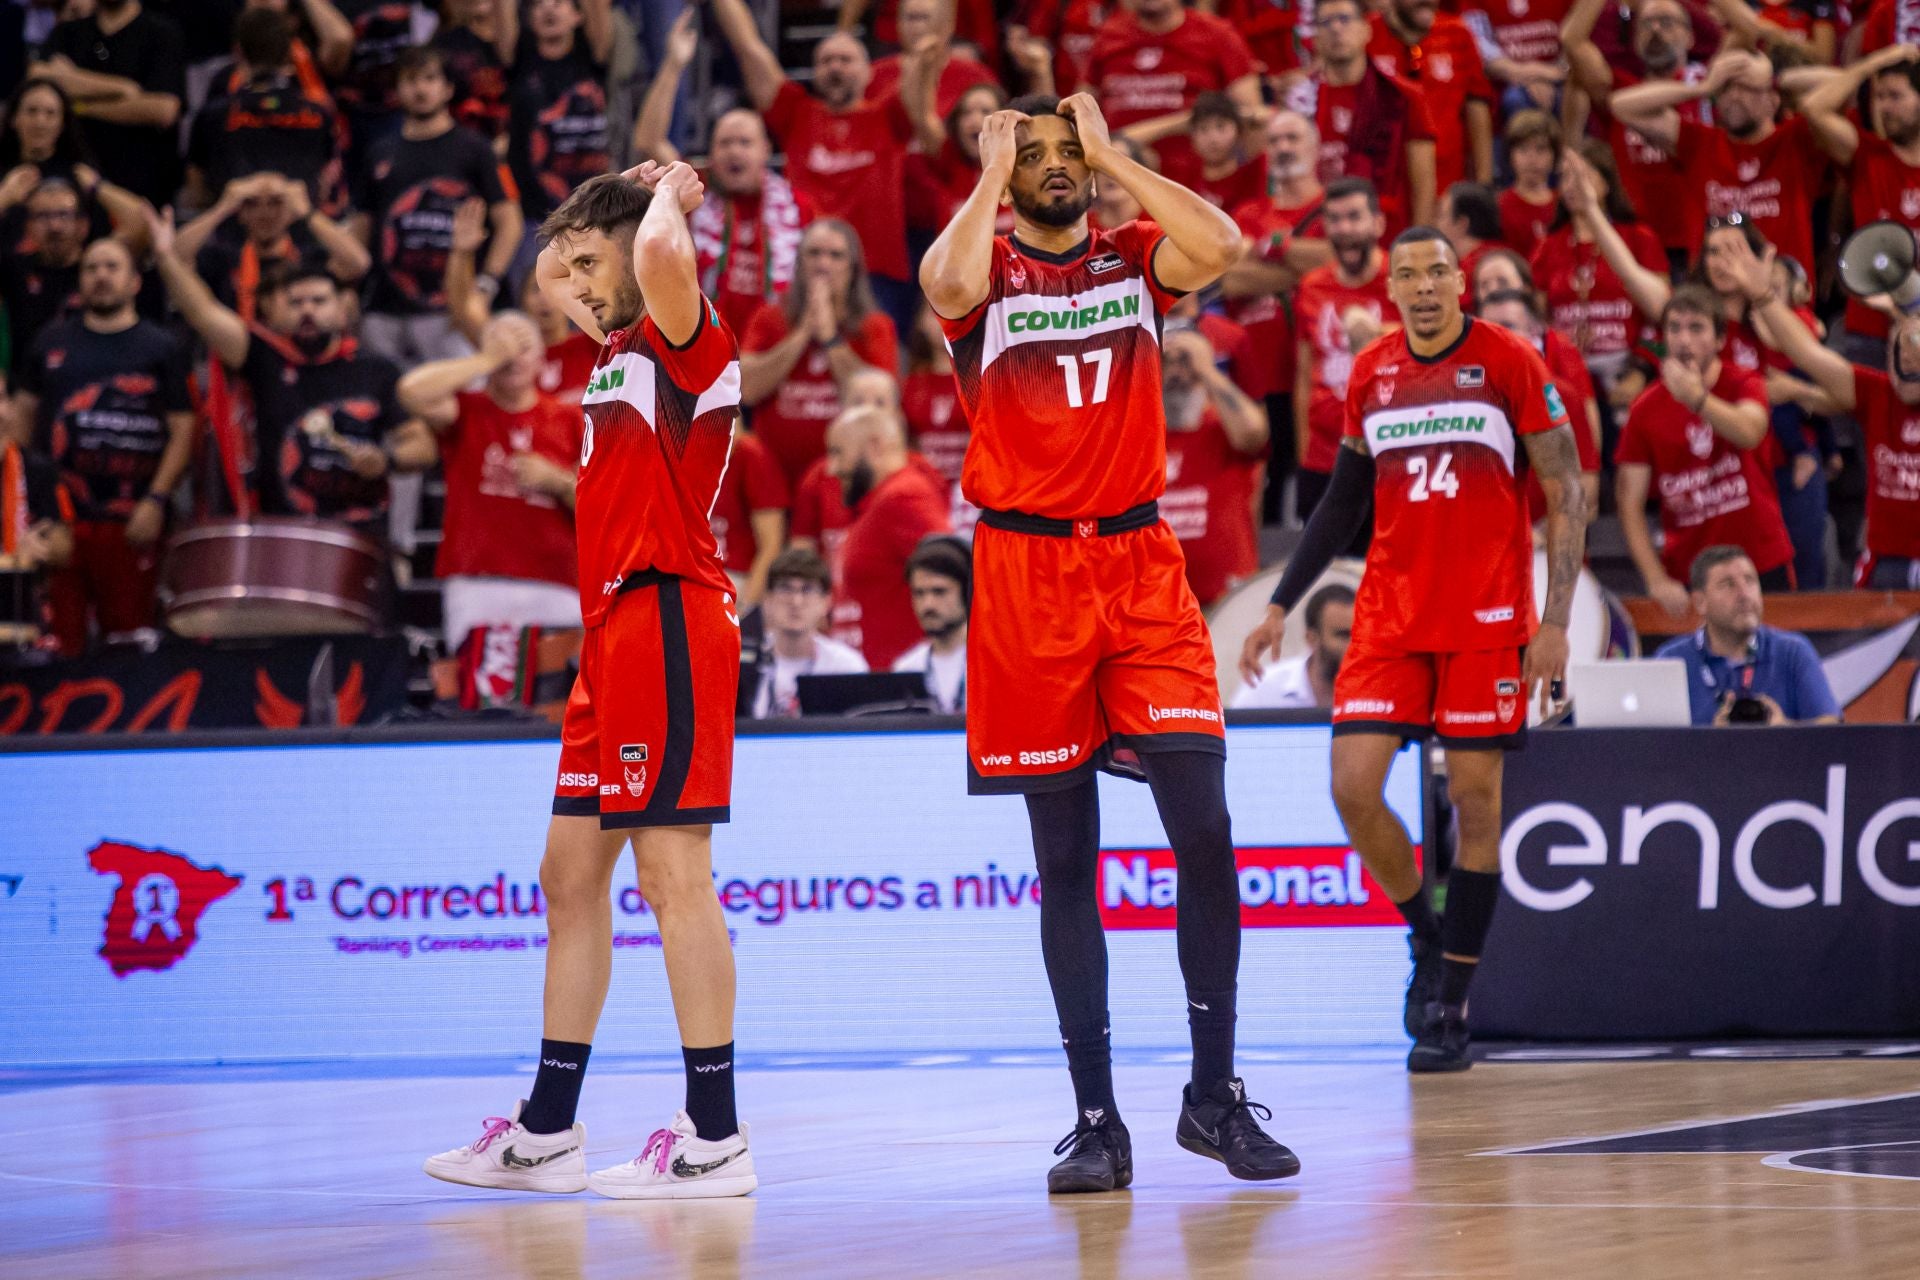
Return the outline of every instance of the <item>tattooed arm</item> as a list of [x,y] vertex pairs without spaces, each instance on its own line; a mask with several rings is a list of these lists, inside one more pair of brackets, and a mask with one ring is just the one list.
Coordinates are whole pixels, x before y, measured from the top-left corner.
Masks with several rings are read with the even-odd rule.
[[1539,476],[1547,501],[1548,590],[1540,628],[1526,652],[1524,675],[1530,694],[1537,688],[1543,713],[1551,709],[1552,687],[1564,679],[1569,654],[1567,632],[1574,590],[1582,567],[1587,519],[1577,447],[1570,427],[1563,425],[1548,431],[1523,436],[1531,466]]

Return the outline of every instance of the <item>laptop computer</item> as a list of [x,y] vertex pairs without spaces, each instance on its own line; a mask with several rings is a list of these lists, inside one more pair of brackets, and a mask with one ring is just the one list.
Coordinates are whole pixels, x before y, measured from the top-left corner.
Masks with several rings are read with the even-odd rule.
[[812,716],[928,713],[937,709],[928,692],[924,672],[872,672],[849,674],[801,675],[795,683],[802,715]]
[[1678,659],[1614,660],[1606,662],[1569,665],[1567,681],[1576,723],[1579,727],[1671,727],[1691,725],[1691,714],[1686,663]]

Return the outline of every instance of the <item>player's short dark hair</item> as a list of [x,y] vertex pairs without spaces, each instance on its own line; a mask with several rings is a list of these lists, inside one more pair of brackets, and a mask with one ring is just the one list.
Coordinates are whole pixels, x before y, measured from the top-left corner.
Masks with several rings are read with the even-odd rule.
[[545,242],[597,230],[618,241],[630,241],[650,204],[652,192],[618,174],[604,174],[589,179],[576,188],[566,200],[545,219],[539,230],[540,239]]
[[1448,187],[1445,194],[1454,218],[1465,222],[1468,234],[1480,241],[1498,241],[1502,233],[1497,193],[1491,186],[1473,181],[1459,181]]
[[1382,211],[1377,189],[1369,179],[1357,177],[1346,177],[1335,180],[1327,185],[1322,202],[1323,206],[1338,200],[1361,196],[1365,197],[1370,211],[1376,213]]
[[793,546],[782,551],[769,568],[767,583],[769,589],[784,581],[799,581],[816,585],[823,591],[832,591],[832,571],[821,555],[811,547]]
[[408,47],[401,52],[395,63],[396,79],[402,79],[427,74],[436,74],[450,78],[442,49],[432,45],[416,45]]
[[1028,94],[1012,100],[1007,105],[1007,109],[1032,117],[1060,115],[1059,108],[1060,99],[1056,95],[1042,94]]
[[1333,605],[1352,605],[1355,600],[1355,591],[1343,583],[1328,583],[1317,590],[1308,599],[1303,616],[1306,629],[1314,631],[1318,630],[1326,609]]
[[1437,228],[1424,225],[1415,225],[1407,228],[1394,237],[1389,246],[1389,256],[1401,246],[1434,241],[1445,246],[1453,256],[1457,266],[1459,259],[1458,251],[1448,236]]
[[1708,286],[1692,283],[1685,283],[1675,287],[1661,314],[1660,325],[1663,334],[1671,317],[1677,314],[1704,316],[1709,319],[1716,335],[1725,335],[1726,321],[1717,295]]
[[1240,123],[1240,114],[1237,104],[1227,94],[1217,91],[1206,91],[1196,97],[1190,110],[1189,130],[1208,120],[1225,120],[1238,127]]
[[914,572],[926,572],[951,580],[959,586],[964,600],[970,597],[971,575],[971,555],[966,542],[950,534],[932,534],[922,539],[906,561],[906,578],[910,582]]
[[1719,544],[1704,549],[1693,559],[1689,572],[1690,590],[1703,593],[1713,570],[1721,565],[1737,560],[1752,560],[1750,555],[1743,547],[1727,544]]
[[241,58],[253,72],[283,68],[291,62],[292,52],[293,26],[286,14],[273,9],[248,9],[235,18],[232,29],[235,46]]
[[1547,142],[1557,159],[1563,147],[1564,135],[1558,120],[1548,112],[1537,109],[1527,109],[1515,113],[1508,121],[1504,134],[1504,140],[1509,151],[1524,143],[1536,141]]
[[1545,321],[1545,315],[1538,293],[1529,290],[1503,289],[1477,301],[1481,311],[1491,306],[1512,303],[1519,303],[1535,321]]
[[320,262],[308,259],[294,258],[270,262],[263,267],[256,288],[256,296],[263,298],[284,292],[297,284],[312,280],[323,280],[337,292],[340,288],[340,281]]
[[1887,77],[1900,77],[1906,79],[1916,93],[1920,93],[1920,60],[1908,60],[1883,69],[1874,76],[1876,80]]

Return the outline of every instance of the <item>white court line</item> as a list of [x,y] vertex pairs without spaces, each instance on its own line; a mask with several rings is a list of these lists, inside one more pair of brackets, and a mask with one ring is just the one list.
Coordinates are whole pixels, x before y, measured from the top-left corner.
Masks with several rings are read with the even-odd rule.
[[0,1179],[53,1185],[122,1191],[165,1192],[232,1195],[256,1194],[313,1198],[338,1198],[383,1201],[405,1200],[412,1201],[453,1201],[475,1198],[455,1195],[424,1195],[398,1192],[385,1194],[288,1188],[223,1187],[91,1181],[12,1173],[0,1171]]
[[1765,1166],[1778,1169],[1832,1176],[1858,1177],[1912,1182],[1917,1180],[1911,1175],[1869,1173],[1851,1170],[1820,1168],[1792,1164],[1799,1157],[1830,1152],[1893,1146],[1913,1146],[1920,1150],[1920,1140],[1908,1139],[1885,1142],[1849,1144],[1772,1155],[1761,1161]]
[[[1643,1129],[1542,1143],[1529,1143],[1505,1148],[1469,1153],[1470,1157],[1546,1154],[1611,1156],[1631,1153],[1609,1152],[1555,1152],[1559,1148],[1684,1131],[1690,1129],[1794,1115],[1823,1110],[1911,1098],[1920,1098],[1920,1091],[1909,1091],[1874,1097],[1811,1101],[1787,1104],[1768,1110],[1718,1118],[1697,1119]],[[1700,1154],[1723,1155],[1754,1154],[1739,1152],[1664,1153],[1641,1154]]]

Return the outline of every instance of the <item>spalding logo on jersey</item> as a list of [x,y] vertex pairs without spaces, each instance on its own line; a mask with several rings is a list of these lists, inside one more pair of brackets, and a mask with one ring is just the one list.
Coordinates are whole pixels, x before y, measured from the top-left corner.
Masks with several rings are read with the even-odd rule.
[[1078,339],[1095,334],[1118,331],[1136,326],[1155,336],[1155,311],[1144,277],[1136,276],[1069,295],[1017,294],[991,303],[984,323],[986,331],[982,359],[983,370],[1009,348],[1031,342]]

